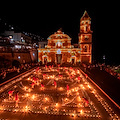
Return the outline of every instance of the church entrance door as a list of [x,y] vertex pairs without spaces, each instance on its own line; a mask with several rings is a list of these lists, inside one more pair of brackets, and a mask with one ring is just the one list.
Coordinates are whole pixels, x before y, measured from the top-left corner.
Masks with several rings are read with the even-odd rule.
[[62,54],[56,54],[56,60],[57,64],[61,64],[62,56]]
[[76,59],[72,58],[72,64],[74,64],[75,60]]
[[44,57],[44,64],[47,64],[47,57]]

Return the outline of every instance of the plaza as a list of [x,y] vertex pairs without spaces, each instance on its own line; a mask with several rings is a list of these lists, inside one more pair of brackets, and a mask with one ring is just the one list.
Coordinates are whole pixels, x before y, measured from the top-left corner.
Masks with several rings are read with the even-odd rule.
[[50,66],[45,65],[45,67],[38,67],[30,72],[31,73],[21,79],[18,79],[18,81],[11,83],[11,87],[10,88],[9,86],[7,90],[7,84],[4,88],[3,92],[1,92],[0,97],[1,95],[0,104],[0,118],[9,118],[9,114],[14,114],[10,118],[20,119],[24,118],[25,119],[33,119],[33,115],[36,119],[42,118],[46,120],[45,116],[47,115],[49,118],[58,119],[70,119],[94,119],[113,118],[118,119],[118,115],[114,113],[114,111],[110,105],[105,101],[104,96],[101,96],[99,93],[89,81],[87,75],[83,75],[81,71],[78,67],[60,67],[60,64],[56,67]]

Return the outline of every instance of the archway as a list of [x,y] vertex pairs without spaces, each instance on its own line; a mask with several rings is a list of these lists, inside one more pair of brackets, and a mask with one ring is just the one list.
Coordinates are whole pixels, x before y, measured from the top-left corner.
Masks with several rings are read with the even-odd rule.
[[71,63],[74,64],[75,60],[76,59],[72,58]]
[[43,55],[42,58],[42,62],[43,64],[47,64],[48,60],[48,56],[47,55]]
[[47,57],[44,57],[44,64],[47,64]]
[[72,65],[76,64],[76,56],[72,56],[71,59],[71,63]]

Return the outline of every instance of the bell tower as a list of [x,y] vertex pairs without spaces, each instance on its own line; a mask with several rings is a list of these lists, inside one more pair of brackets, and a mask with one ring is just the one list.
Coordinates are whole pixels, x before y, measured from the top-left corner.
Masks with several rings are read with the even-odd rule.
[[91,19],[88,14],[86,10],[80,20],[80,26],[79,41],[79,46],[81,51],[80,60],[83,64],[84,63],[91,64],[92,62],[92,38],[91,23]]

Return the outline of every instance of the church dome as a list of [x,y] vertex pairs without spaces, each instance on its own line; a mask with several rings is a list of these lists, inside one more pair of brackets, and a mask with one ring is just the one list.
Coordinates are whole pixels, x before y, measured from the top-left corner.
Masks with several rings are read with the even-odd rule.
[[58,31],[48,37],[48,40],[55,39],[55,40],[57,39],[61,40],[59,39],[66,39],[71,40],[71,38],[66,34],[64,34],[64,31],[63,33],[61,29],[58,29],[60,30],[56,30]]

